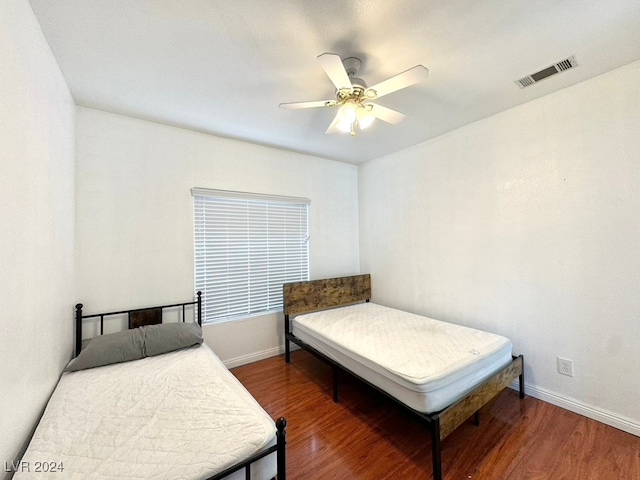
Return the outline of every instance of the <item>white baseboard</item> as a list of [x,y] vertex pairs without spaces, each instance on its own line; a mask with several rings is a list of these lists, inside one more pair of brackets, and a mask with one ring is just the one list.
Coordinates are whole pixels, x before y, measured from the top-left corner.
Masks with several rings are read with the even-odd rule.
[[251,363],[278,355],[283,354],[285,350],[284,346],[280,346],[247,355],[238,357],[224,361],[224,365],[229,369]]
[[[531,385],[525,384],[525,393],[533,397],[597,421],[634,435],[640,437],[640,423],[628,418],[615,414],[611,412],[588,405],[578,401],[546,390],[542,388]],[[516,380],[510,387],[515,390],[520,389]]]

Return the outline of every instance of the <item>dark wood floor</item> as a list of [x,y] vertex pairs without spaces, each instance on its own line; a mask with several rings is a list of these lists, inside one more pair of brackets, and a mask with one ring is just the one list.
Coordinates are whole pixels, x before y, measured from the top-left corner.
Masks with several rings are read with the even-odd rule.
[[[323,479],[432,479],[429,429],[408,413],[368,387],[352,379],[343,379],[341,386],[341,404],[332,403],[331,369],[303,350],[292,353],[292,364],[286,365],[282,355],[231,370],[273,418],[284,416],[288,421],[288,472],[290,480]],[[443,466],[445,479],[528,480],[640,480],[640,438],[530,397],[520,400],[515,391],[507,390],[482,409],[482,423],[478,428],[469,420],[443,441]]]

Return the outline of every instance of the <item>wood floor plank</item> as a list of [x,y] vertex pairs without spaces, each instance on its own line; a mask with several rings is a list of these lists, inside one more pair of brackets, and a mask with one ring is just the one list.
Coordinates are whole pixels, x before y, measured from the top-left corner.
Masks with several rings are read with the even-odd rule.
[[[286,416],[288,423],[287,434],[288,444],[287,459],[289,478],[296,480],[332,480],[432,479],[430,433],[427,426],[382,395],[352,378],[344,378],[341,383],[341,403],[335,404],[332,399],[331,368],[306,352],[298,350],[292,353],[292,364],[286,365],[282,355],[231,370],[272,417]],[[446,480],[640,480],[640,438],[530,397],[520,400],[516,392],[507,389],[482,409],[481,424],[478,428],[469,419],[442,442],[443,469]]]

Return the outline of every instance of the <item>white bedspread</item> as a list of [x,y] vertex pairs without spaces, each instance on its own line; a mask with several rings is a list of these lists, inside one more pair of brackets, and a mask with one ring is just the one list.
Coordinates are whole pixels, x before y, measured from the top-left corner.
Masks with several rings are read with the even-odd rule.
[[[206,478],[247,457],[273,442],[276,429],[273,421],[207,346],[202,345],[136,361],[63,374],[23,459],[22,468],[28,465],[30,472],[16,472],[14,479],[19,480],[35,478],[60,479],[199,479]],[[61,462],[65,471],[58,473],[34,473],[36,462]]]

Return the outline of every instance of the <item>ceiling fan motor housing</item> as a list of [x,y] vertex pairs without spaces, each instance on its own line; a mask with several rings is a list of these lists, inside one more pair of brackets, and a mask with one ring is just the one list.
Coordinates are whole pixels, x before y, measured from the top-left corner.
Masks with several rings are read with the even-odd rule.
[[355,77],[362,64],[361,60],[355,57],[349,57],[342,60],[342,63],[352,85],[352,89],[340,89],[336,91],[336,98],[339,103],[351,98],[357,99],[362,98],[367,87],[366,83],[362,78]]
[[336,94],[338,101],[340,101],[349,98],[358,98],[363,97],[367,87],[366,83],[362,79],[354,77],[350,77],[352,85],[352,89],[342,89],[337,91]]
[[356,75],[362,64],[361,60],[355,57],[349,57],[342,60],[342,62],[345,70],[350,78],[351,77]]

